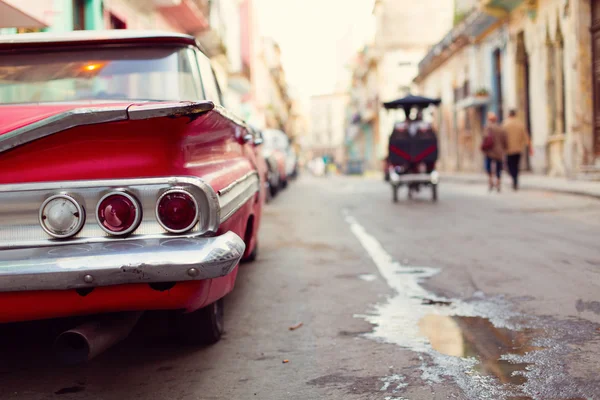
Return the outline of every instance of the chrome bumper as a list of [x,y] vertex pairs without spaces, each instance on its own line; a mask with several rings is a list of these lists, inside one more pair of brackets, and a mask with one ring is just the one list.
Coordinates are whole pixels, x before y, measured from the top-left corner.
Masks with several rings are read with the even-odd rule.
[[245,250],[245,245],[242,239],[232,231],[216,237],[179,237],[156,239],[141,239],[108,243],[82,244],[4,250],[0,250],[0,292],[43,290],[66,290],[135,283],[174,282],[217,278],[229,274],[239,262]]

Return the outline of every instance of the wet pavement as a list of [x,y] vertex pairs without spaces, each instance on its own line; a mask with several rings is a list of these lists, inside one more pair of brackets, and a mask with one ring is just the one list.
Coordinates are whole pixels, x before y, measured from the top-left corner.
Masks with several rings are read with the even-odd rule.
[[50,322],[0,327],[0,399],[382,399],[600,399],[600,248],[596,243],[600,228],[600,200],[541,192],[488,194],[484,186],[441,183],[439,203],[432,203],[428,192],[393,205],[390,190],[383,182],[353,178],[302,178],[267,206],[261,234],[259,261],[241,267],[234,293],[226,299],[227,333],[221,342],[208,348],[181,348],[172,344],[166,334],[167,319],[161,313],[146,315],[129,339],[85,366],[72,369],[55,365],[48,351],[52,336],[61,329]]

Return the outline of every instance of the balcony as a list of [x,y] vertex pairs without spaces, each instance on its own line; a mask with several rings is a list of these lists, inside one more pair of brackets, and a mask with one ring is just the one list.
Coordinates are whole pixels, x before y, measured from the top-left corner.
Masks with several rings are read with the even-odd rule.
[[500,18],[507,16],[511,12],[525,1],[525,3],[532,4],[538,2],[535,0],[480,0],[480,5],[483,11],[490,15]]
[[488,90],[484,88],[479,89],[473,93],[470,89],[470,87],[468,80],[461,88],[455,89],[455,105],[456,109],[461,109],[486,106],[490,103],[490,96]]
[[[487,12],[477,8],[469,12],[463,20],[446,34],[442,40],[432,47],[422,60],[418,63],[419,73],[413,82],[421,83],[431,72],[435,70],[460,50],[469,45],[499,21],[497,17],[491,15]],[[484,0],[490,3],[497,0]]]
[[153,3],[157,9],[170,24],[189,34],[195,34],[208,28],[209,26],[207,0],[153,0]]

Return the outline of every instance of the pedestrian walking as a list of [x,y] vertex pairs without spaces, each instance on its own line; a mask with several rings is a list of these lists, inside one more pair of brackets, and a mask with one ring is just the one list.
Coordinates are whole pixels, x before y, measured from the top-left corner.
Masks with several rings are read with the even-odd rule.
[[[484,139],[481,148],[485,155],[486,170],[489,177],[489,190],[492,191],[495,187],[499,193],[501,190],[501,177],[503,166],[503,161],[507,146],[507,139],[505,130],[497,122],[497,115],[493,112],[489,112],[487,116],[487,123],[484,130]],[[496,178],[494,183],[494,172]]]
[[509,116],[503,124],[503,127],[506,132],[507,138],[507,154],[506,158],[509,172],[513,181],[513,189],[518,191],[518,180],[521,155],[524,149],[528,146],[531,152],[531,147],[530,138],[524,123],[517,118],[517,111],[513,109],[509,111]]

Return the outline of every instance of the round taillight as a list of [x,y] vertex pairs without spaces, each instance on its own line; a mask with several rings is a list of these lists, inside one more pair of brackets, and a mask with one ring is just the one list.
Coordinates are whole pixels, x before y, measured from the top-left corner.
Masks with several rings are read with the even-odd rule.
[[52,196],[45,200],[40,208],[39,217],[41,227],[51,236],[57,238],[65,238],[73,236],[79,232],[85,223],[85,213],[83,207],[73,198],[67,195],[60,194]]
[[141,221],[141,209],[136,199],[132,196],[123,192],[113,192],[107,194],[100,199],[97,208],[97,219],[100,226],[104,231],[112,235],[122,236],[130,233],[136,229]]
[[199,214],[197,202],[190,194],[182,190],[174,189],[168,191],[161,195],[157,202],[156,213],[158,221],[165,230],[174,233],[183,233],[193,228],[197,222]]

